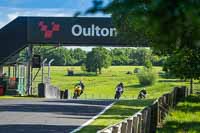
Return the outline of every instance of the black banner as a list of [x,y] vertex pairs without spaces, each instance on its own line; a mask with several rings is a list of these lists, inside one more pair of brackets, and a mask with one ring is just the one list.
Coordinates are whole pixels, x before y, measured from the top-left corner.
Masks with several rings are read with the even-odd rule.
[[27,20],[27,39],[28,43],[35,44],[42,44],[40,43],[49,44],[62,44],[84,46],[90,45],[94,46],[96,45],[113,46],[118,45],[116,28],[113,27],[112,20],[111,18],[103,18],[81,17],[75,18],[73,17],[28,17]]

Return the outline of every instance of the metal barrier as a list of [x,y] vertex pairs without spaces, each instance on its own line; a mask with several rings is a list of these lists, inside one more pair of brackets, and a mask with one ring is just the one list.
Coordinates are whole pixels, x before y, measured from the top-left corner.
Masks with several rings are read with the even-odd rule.
[[47,83],[45,85],[45,98],[52,98],[56,99],[59,98],[60,100],[60,92],[59,88],[58,88]]
[[105,128],[97,132],[100,133],[156,133],[156,128],[162,127],[163,125],[163,121],[166,116],[168,113],[170,108],[174,108],[177,103],[182,99],[190,95],[190,91],[184,86],[180,87],[175,87],[171,93],[167,93],[158,98],[154,103],[140,111],[134,115],[124,120],[119,123]]

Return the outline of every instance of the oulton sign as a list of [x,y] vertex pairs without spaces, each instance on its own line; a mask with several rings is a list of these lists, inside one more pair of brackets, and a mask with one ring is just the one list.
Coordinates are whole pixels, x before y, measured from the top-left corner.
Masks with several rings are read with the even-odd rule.
[[112,19],[110,18],[103,18],[81,17],[76,18],[72,17],[28,17],[27,20],[27,39],[28,43],[33,44],[61,44],[66,45],[64,44],[71,45],[84,46],[88,45],[95,46],[99,45],[110,46],[120,45],[119,44],[117,37],[117,31],[115,27],[113,26]]
[[94,25],[96,24],[92,24],[91,27],[83,27],[80,25],[77,24],[73,26],[72,29],[72,34],[75,36],[82,36],[80,35],[87,36],[91,36],[96,37],[94,36],[101,37],[116,37],[117,35],[117,33],[116,28],[99,28],[101,27]]

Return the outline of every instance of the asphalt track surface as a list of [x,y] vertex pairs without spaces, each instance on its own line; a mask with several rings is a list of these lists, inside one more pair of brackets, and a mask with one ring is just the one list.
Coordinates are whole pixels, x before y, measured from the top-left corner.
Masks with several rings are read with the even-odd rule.
[[107,106],[112,103],[112,101],[96,100],[57,100],[35,99],[16,99],[4,100],[0,99],[0,133],[68,133],[79,127],[86,122],[103,110]]

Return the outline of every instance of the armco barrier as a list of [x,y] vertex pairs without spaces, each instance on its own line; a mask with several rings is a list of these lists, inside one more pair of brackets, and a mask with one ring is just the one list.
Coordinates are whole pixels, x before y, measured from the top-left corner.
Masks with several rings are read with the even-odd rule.
[[175,87],[171,93],[167,93],[158,98],[154,103],[149,106],[138,112],[132,116],[116,124],[105,128],[97,132],[98,133],[156,133],[156,128],[162,127],[163,125],[163,121],[166,116],[168,113],[170,108],[174,108],[177,103],[182,99],[188,96],[190,91],[184,86],[180,87]]

